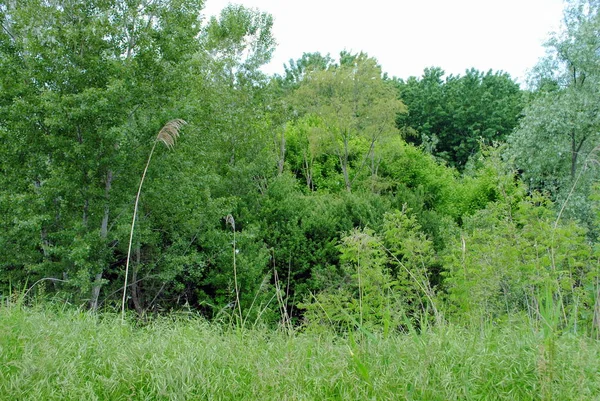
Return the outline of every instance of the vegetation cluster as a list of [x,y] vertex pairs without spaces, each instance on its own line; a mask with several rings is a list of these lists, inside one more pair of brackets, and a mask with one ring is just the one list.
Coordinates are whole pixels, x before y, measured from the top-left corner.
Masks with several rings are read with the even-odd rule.
[[[55,399],[79,393],[81,398],[117,399],[130,390],[113,374],[126,374],[138,392],[134,397],[177,399],[181,388],[200,398],[235,398],[243,394],[281,394],[273,382],[312,389],[308,398],[386,398],[386,394],[405,394],[406,399],[454,399],[492,397],[512,399],[585,399],[598,394],[597,341],[600,336],[600,194],[597,185],[600,138],[600,0],[567,0],[562,29],[548,38],[546,58],[540,60],[523,88],[505,72],[467,70],[464,75],[446,75],[440,67],[427,68],[421,77],[390,78],[372,56],[342,51],[337,58],[312,52],[288,63],[282,75],[265,75],[260,68],[269,61],[275,45],[270,14],[230,4],[217,17],[203,18],[203,0],[102,0],[78,1],[33,0],[0,3],[0,248],[0,325],[4,334],[15,324],[22,335],[0,336],[0,389],[18,399],[39,396],[19,394],[20,380],[44,376],[46,384],[37,386],[40,398]],[[104,362],[95,351],[76,366],[49,368],[55,354],[84,355],[90,342],[103,346]],[[36,304],[41,298],[49,302],[48,322],[37,308],[24,315],[20,308]],[[122,308],[135,323],[115,327],[112,314]],[[86,370],[89,385],[61,376]],[[238,350],[260,343],[255,352],[242,361]],[[174,367],[171,377],[156,373],[164,363]],[[50,396],[64,381],[78,387]],[[181,322],[176,316],[201,316],[203,321]],[[34,356],[39,366],[30,372],[23,369]],[[68,306],[66,311],[54,313],[56,305]],[[64,333],[65,321],[75,329]]]

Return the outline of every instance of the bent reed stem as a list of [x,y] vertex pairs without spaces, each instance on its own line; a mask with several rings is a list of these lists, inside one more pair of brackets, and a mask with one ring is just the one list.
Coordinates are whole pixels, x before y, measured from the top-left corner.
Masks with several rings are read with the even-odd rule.
[[124,321],[125,311],[125,303],[126,299],[128,275],[135,224],[137,216],[139,201],[143,184],[155,149],[158,142],[163,142],[168,149],[172,149],[179,135],[179,131],[186,122],[180,118],[167,122],[159,132],[155,139],[143,172],[136,196],[134,207],[134,211],[131,225],[126,263],[121,309],[121,317]]

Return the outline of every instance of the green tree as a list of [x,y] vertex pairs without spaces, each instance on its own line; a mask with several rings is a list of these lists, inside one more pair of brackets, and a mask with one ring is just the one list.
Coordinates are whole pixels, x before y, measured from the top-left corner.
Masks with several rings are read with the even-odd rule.
[[407,315],[416,319],[424,317],[426,311],[430,311],[439,323],[442,316],[438,308],[437,298],[433,287],[435,282],[439,282],[439,277],[433,277],[439,273],[432,241],[422,232],[421,227],[414,216],[409,216],[407,211],[397,211],[385,213],[383,227],[383,243],[388,256],[388,263],[392,268],[392,276],[397,280],[394,287],[397,296],[401,299]]
[[293,101],[300,114],[316,114],[322,123],[321,130],[311,130],[312,133],[325,137],[327,141],[322,141],[330,153],[335,154],[338,161],[338,167],[342,174],[346,190],[350,192],[355,181],[369,170],[372,181],[376,179],[380,160],[378,151],[381,144],[396,132],[394,121],[396,114],[404,112],[404,105],[397,98],[391,81],[385,80],[375,60],[362,53],[355,55],[341,53],[340,65],[334,65],[325,70],[315,69],[308,72],[297,90],[292,93]]
[[594,283],[590,280],[595,274],[592,250],[586,237],[584,228],[572,221],[566,221],[556,224],[556,217],[547,200],[537,195],[521,199],[511,206],[506,199],[501,199],[466,219],[463,232],[448,248],[446,263],[448,273],[445,283],[453,311],[460,316],[495,318],[517,312],[529,313],[534,320],[538,318],[539,295],[548,285],[563,307],[563,324],[585,318],[585,324],[591,324],[593,302],[586,305],[587,300],[594,297]]
[[[165,298],[185,301],[213,316],[235,300],[232,270],[232,227],[225,227],[225,216],[231,214],[235,220],[236,255],[241,305],[245,316],[257,293],[264,294],[263,280],[269,272],[267,249],[263,242],[257,215],[262,197],[267,194],[270,183],[277,174],[275,149],[271,140],[277,126],[276,115],[269,110],[272,100],[267,78],[258,68],[269,59],[274,43],[271,33],[272,19],[267,14],[237,6],[230,6],[209,21],[200,38],[204,50],[194,55],[185,66],[184,86],[178,94],[177,107],[189,124],[186,128],[186,143],[181,141],[176,159],[169,156],[169,176],[155,186],[156,196],[149,200],[150,207],[156,208],[151,217],[151,226],[166,230],[162,239],[148,238],[148,244],[152,249],[152,257],[145,261],[145,275],[159,275],[149,280],[148,298],[154,298],[154,293],[167,282]],[[166,253],[170,263],[164,263]],[[178,196],[171,200],[173,192]]]
[[[269,56],[270,35],[258,34],[254,23],[245,25],[250,35],[259,35],[260,43],[239,36],[231,43],[215,32],[214,24],[203,31],[199,18],[203,1],[189,0],[155,2],[94,1],[90,2],[11,2],[0,7],[1,26],[0,39],[1,134],[8,147],[2,156],[0,209],[7,218],[2,220],[2,280],[46,276],[68,280],[65,289],[73,290],[79,299],[89,299],[91,308],[97,307],[102,282],[120,277],[126,234],[126,227],[143,163],[156,131],[171,117],[184,117],[195,125],[186,136],[198,147],[202,145],[200,131],[218,133],[218,127],[229,133],[234,126],[241,132],[242,121],[259,101],[249,89],[262,76],[255,71]],[[210,218],[209,226],[220,227],[221,212],[229,211],[232,203],[202,194],[196,183],[200,175],[219,183],[214,174],[190,163],[200,162],[197,151],[182,145],[180,157],[162,155],[151,168],[162,172],[149,175],[162,178],[146,183],[147,190],[140,201],[139,236],[136,232],[135,272],[144,273],[144,283],[159,294],[163,286],[182,276],[198,277],[205,263],[196,242],[199,222],[203,217]],[[241,92],[253,101],[232,119],[225,115],[198,123],[199,118],[211,114],[211,107],[224,108],[217,96],[223,92],[231,99]],[[270,27],[268,17],[238,9],[225,13],[230,20],[240,16]],[[252,47],[248,58],[218,57],[219,46],[237,56],[246,52],[234,44],[240,42]],[[222,73],[225,62],[238,72],[234,80]],[[193,203],[199,198],[208,200],[205,209],[199,212]],[[261,128],[258,116],[251,124]],[[245,91],[236,91],[243,80]],[[181,159],[194,155],[187,164]],[[198,117],[187,118],[199,109]],[[155,267],[140,270],[142,264]]]
[[562,31],[553,35],[546,45],[548,56],[535,68],[531,84],[538,88],[538,93],[525,111],[525,115],[519,127],[510,138],[510,153],[523,173],[523,177],[531,188],[549,192],[559,205],[563,204],[574,186],[575,191],[571,196],[568,203],[570,211],[589,221],[589,206],[586,199],[589,193],[591,174],[580,176],[580,172],[596,170],[589,158],[595,158],[594,149],[600,142],[599,126],[600,94],[599,90],[600,74],[598,49],[600,45],[600,2],[579,0],[567,3]]
[[[165,88],[161,75],[165,73],[162,54],[166,42],[157,39],[168,26],[170,3],[148,5],[103,1],[82,3],[34,2],[7,4],[2,11],[2,88],[11,87],[11,79],[22,84],[5,93],[2,105],[6,137],[20,137],[21,141],[11,141],[13,154],[22,155],[12,166],[27,167],[19,177],[24,183],[20,196],[39,199],[29,214],[17,214],[14,219],[27,221],[38,215],[39,246],[42,250],[41,257],[23,261],[24,265],[37,274],[66,276],[78,281],[82,290],[90,287],[89,274],[96,276],[90,303],[95,308],[102,273],[110,262],[108,252],[108,232],[114,212],[113,206],[122,194],[115,193],[115,177],[125,175],[122,170],[126,165],[124,151],[131,140],[144,133],[132,128],[132,114]],[[152,87],[142,83],[150,76],[141,77],[142,69],[158,77]],[[188,19],[182,25],[192,38],[198,31]],[[7,182],[7,191],[15,187]]]
[[217,62],[230,77],[231,84],[246,78],[255,78],[262,75],[258,68],[269,61],[274,50],[275,42],[272,32],[273,19],[271,15],[237,5],[229,5],[222,10],[218,17],[211,17],[206,29],[206,48]]
[[541,294],[548,288],[562,311],[562,325],[583,321],[591,325],[597,271],[591,245],[586,237],[586,229],[575,221],[566,219],[557,214],[548,198],[535,192],[528,194],[524,184],[515,178],[516,172],[501,158],[504,148],[485,148],[480,162],[479,175],[472,178],[480,180],[480,184],[468,183],[467,188],[474,198],[478,193],[486,198],[485,206],[464,215],[461,231],[453,233],[444,251],[444,275],[443,286],[447,293],[450,310],[454,316],[480,319],[499,318],[515,313],[528,314],[533,321],[540,317]]
[[481,139],[489,143],[504,140],[517,125],[523,106],[523,96],[518,84],[513,81],[507,73],[489,71],[485,73],[473,69],[467,70],[463,76],[450,76],[443,80],[444,71],[438,67],[425,69],[423,76],[419,79],[412,77],[407,80],[398,82],[400,97],[408,107],[408,113],[398,116],[397,123],[408,142],[423,146],[426,150],[444,160],[450,165],[462,170],[471,156],[478,152]]
[[340,254],[340,270],[337,279],[331,283],[330,287],[317,294],[308,302],[300,306],[306,310],[305,315],[309,329],[318,330],[328,326],[343,332],[349,329],[363,329],[374,330],[383,328],[388,330],[402,318],[400,303],[395,301],[391,293],[394,283],[385,266],[386,256],[381,240],[371,229],[364,229],[354,229],[342,238],[338,247]]
[[311,53],[304,53],[300,59],[296,60],[291,59],[288,65],[284,65],[285,73],[282,80],[288,85],[298,85],[306,75],[312,71],[319,70],[326,70],[334,65],[334,61],[329,54],[325,55],[321,55],[318,51]]

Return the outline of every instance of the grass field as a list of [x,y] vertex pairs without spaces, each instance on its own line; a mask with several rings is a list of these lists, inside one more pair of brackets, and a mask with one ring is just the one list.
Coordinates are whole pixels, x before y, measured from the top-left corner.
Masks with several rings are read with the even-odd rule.
[[180,315],[140,325],[133,321],[123,323],[118,316],[48,308],[27,308],[3,305],[0,309],[0,399],[5,400],[478,400],[589,400],[600,399],[600,342],[572,335],[560,335],[551,341],[521,322],[469,329],[451,325],[429,329],[422,333],[396,334],[384,338],[376,335],[339,336],[298,333],[292,334],[257,328],[242,331],[208,323],[200,318]]

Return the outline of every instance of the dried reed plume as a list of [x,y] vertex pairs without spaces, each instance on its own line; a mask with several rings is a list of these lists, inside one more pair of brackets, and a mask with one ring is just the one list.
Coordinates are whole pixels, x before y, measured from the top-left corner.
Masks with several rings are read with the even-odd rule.
[[169,149],[173,148],[176,140],[179,136],[179,130],[187,123],[181,119],[175,119],[165,124],[165,125],[159,132],[155,141],[164,143]]
[[127,257],[122,300],[122,319],[124,319],[128,276],[129,265],[131,254],[132,243],[135,224],[138,208],[139,200],[143,183],[155,148],[158,142],[163,142],[168,149],[173,149],[180,130],[186,123],[183,119],[174,119],[165,124],[156,137],[143,172],[136,197],[130,233]]
[[230,214],[229,213],[226,217],[226,224],[227,224],[231,225],[232,229],[235,230],[235,221],[232,215]]

